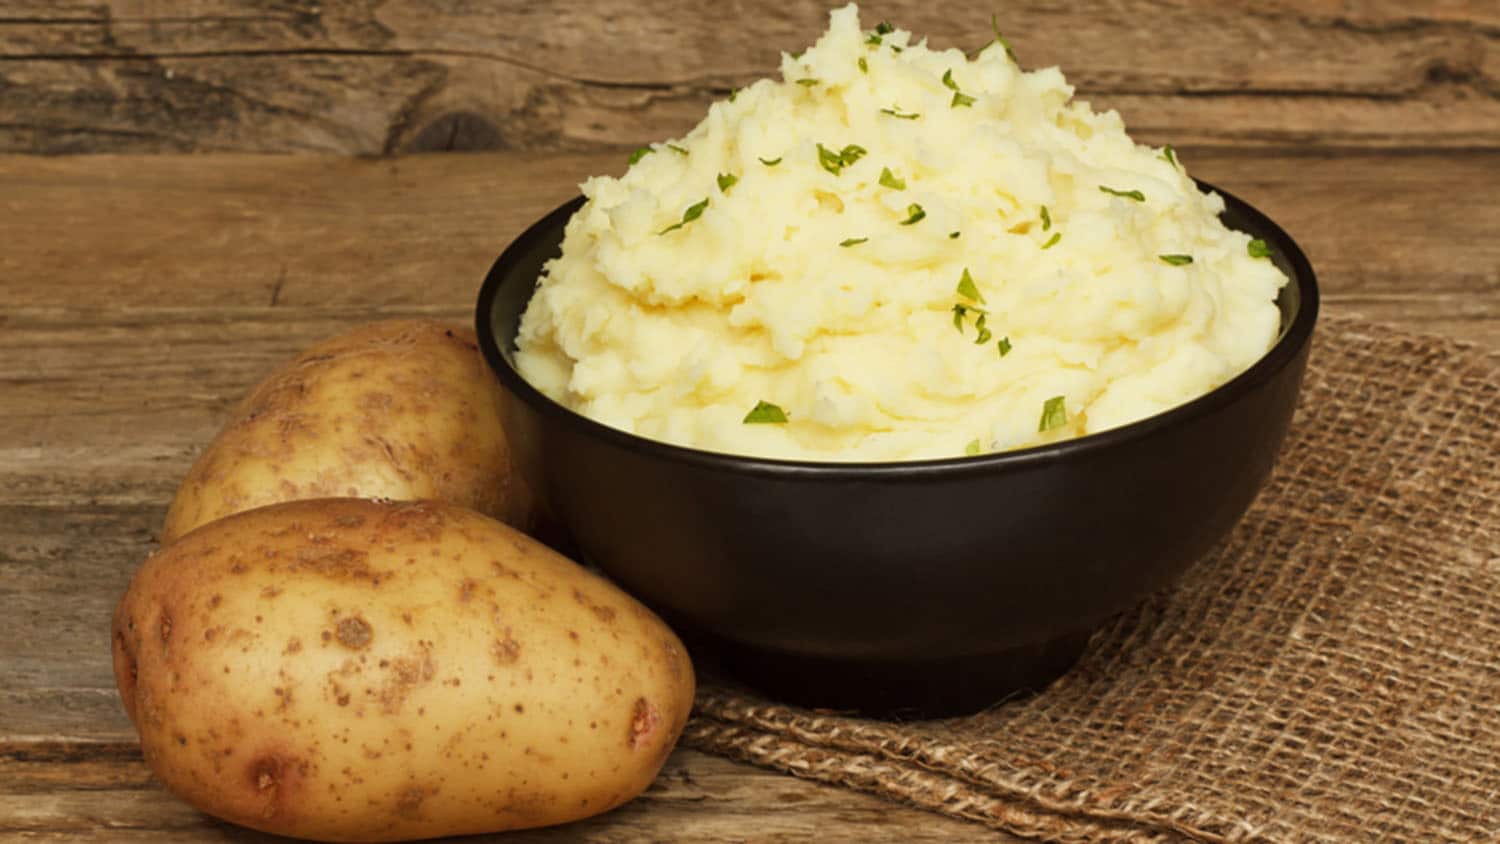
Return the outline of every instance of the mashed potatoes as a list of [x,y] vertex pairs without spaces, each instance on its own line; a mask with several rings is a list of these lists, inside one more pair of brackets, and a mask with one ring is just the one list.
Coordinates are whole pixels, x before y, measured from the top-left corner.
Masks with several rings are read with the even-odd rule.
[[825,461],[905,461],[1019,448],[1119,427],[1195,398],[1240,373],[1269,349],[1280,325],[1274,298],[1286,279],[1246,235],[1228,230],[1218,220],[1222,199],[1200,193],[1171,152],[1135,145],[1115,112],[1093,113],[1054,68],[1023,73],[998,39],[970,61],[958,50],[934,51],[897,28],[862,30],[853,5],[833,12],[829,31],[801,56],[782,55],[781,80],[762,80],[711,106],[705,119],[684,138],[642,151],[623,178],[593,177],[581,187],[589,200],[568,224],[561,256],[549,264],[520,326],[517,361],[522,375],[553,399],[595,420],[644,436],[702,449],[777,458]]

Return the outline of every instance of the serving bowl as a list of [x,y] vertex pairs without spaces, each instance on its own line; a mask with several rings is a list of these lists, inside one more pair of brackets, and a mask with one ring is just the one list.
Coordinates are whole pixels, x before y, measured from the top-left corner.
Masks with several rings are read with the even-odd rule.
[[1019,692],[1040,689],[1074,663],[1098,626],[1170,582],[1227,534],[1246,510],[1270,472],[1289,425],[1301,383],[1319,303],[1314,271],[1296,243],[1270,219],[1237,198],[1199,182],[1225,198],[1224,223],[1269,243],[1274,261],[1292,279],[1278,297],[1282,329],[1272,349],[1244,373],[1198,399],[1130,425],[1054,444],[974,457],[882,464],[823,463],[766,459],[691,449],[647,439],[590,420],[545,397],[514,369],[514,344],[519,322],[544,263],[558,254],[565,223],[584,201],[579,197],[557,208],[516,239],[494,263],[479,293],[476,318],[480,347],[503,387],[502,418],[518,468],[576,552],[659,612],[697,649],[709,648],[732,674],[775,697],[805,705],[920,718],[973,711]]

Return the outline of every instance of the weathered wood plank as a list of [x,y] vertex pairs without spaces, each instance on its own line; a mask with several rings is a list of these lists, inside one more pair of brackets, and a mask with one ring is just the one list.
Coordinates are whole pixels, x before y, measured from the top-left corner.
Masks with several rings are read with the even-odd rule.
[[[603,816],[560,827],[463,839],[545,844],[552,842],[719,841],[804,841],[826,836],[831,824],[841,829],[838,837],[926,842],[972,840],[1020,841],[1007,836],[989,836],[969,824],[850,791],[795,779],[687,750],[677,750],[652,786],[639,799]],[[147,842],[210,841],[273,842],[290,840],[256,833],[216,821],[171,796],[152,779],[132,741],[86,745],[45,745],[0,747],[0,840]]]
[[[824,27],[824,2],[707,4],[672,1],[649,4],[560,0],[539,11],[528,3],[471,4],[436,0],[292,5],[274,0],[194,0],[172,4],[105,0],[56,9],[30,2],[0,14],[0,150],[32,152],[277,151],[314,150],[357,154],[440,149],[569,150],[625,145],[680,134],[696,122],[708,100],[776,69],[779,49],[799,50]],[[1006,9],[1005,25],[1027,66],[1060,65],[1096,106],[1118,108],[1143,139],[1185,145],[1327,142],[1376,146],[1500,146],[1500,14],[1487,2],[1346,4],[1325,0],[1214,3],[1207,0],[1091,0]],[[988,7],[959,9],[911,0],[867,3],[866,19],[893,19],[943,46],[978,47],[989,37]]]
[[[272,367],[319,337],[380,317],[422,314],[468,321],[478,281],[501,246],[593,172],[618,172],[624,161],[615,153],[421,156],[388,160],[249,156],[0,158],[0,608],[0,838],[34,840],[272,840],[213,822],[158,789],[130,747],[132,733],[113,692],[106,631],[115,600],[147,552],[177,480],[237,397]],[[1409,154],[1192,148],[1180,150],[1192,171],[1252,201],[1285,225],[1305,245],[1320,273],[1329,307],[1500,346],[1499,151]],[[979,829],[835,788],[805,783],[683,750],[644,798],[602,819],[505,840],[549,841],[892,839],[926,841],[971,839]]]

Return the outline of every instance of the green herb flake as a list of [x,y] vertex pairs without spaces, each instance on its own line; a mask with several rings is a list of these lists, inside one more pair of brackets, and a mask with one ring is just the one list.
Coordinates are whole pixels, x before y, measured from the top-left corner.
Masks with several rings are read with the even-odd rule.
[[949,239],[958,239],[961,235],[961,231],[953,231],[948,235]]
[[1038,433],[1044,433],[1066,425],[1068,420],[1064,396],[1056,396],[1045,400],[1038,427]]
[[956,292],[961,296],[971,301],[983,304],[985,300],[973,279],[966,267],[962,273],[961,278],[956,287]]
[[702,214],[709,204],[709,199],[706,198],[688,207],[683,213],[681,221],[670,226],[657,233],[660,236],[681,228],[685,225],[699,218]]
[[862,56],[858,58],[857,64],[859,68],[862,73],[868,73],[868,67],[867,60]]
[[1014,62],[1019,63],[1010,43],[1002,34],[998,26],[998,16],[992,13],[992,29],[994,33],[996,41],[1004,48],[1009,58]]
[[1106,186],[1100,185],[1098,189],[1102,192],[1115,196],[1128,199],[1139,202],[1145,202],[1145,195],[1139,190],[1122,191],[1110,188]]
[[1060,241],[1061,236],[1061,232],[1055,232],[1049,240],[1045,242],[1041,249],[1045,250],[1049,249],[1055,245]]
[[796,84],[806,87],[811,87],[819,84],[819,80],[815,78],[800,78],[796,80]]
[[907,219],[901,221],[900,225],[913,225],[926,217],[926,212],[919,204],[913,203],[908,206],[907,211],[908,215]]
[[888,167],[882,169],[878,184],[894,190],[903,190],[907,187],[904,179],[896,176]]
[[879,112],[889,115],[898,119],[913,120],[920,118],[920,113],[904,113],[900,111],[899,106],[889,108],[882,108]]
[[731,91],[728,97],[728,101],[731,103],[735,102],[740,89],[736,88]]
[[889,34],[895,31],[894,26],[887,21],[882,21],[875,26],[875,31],[877,34],[884,35]]
[[1044,232],[1050,230],[1052,223],[1051,217],[1047,206],[1042,205],[1040,215]]
[[890,47],[894,53],[899,54],[903,52],[903,48],[895,44],[891,44]]
[[1162,154],[1162,158],[1174,167],[1180,166],[1176,157],[1175,151],[1171,145],[1167,144],[1164,148]]
[[860,237],[858,238],[849,238],[844,240],[839,243],[839,247],[849,247],[864,243],[868,241],[868,237]]
[[1013,348],[1008,336],[1002,338],[998,341],[997,346],[1000,357],[1003,357],[1009,354]]
[[975,327],[978,332],[978,336],[974,342],[977,345],[983,345],[987,343],[992,339],[993,335],[986,325],[987,319],[987,315],[981,314],[976,321]]
[[742,421],[743,424],[784,424],[788,422],[788,416],[782,408],[772,403],[761,400],[747,414]]
[[820,143],[816,145],[820,165],[822,168],[836,176],[839,175],[844,165],[840,154],[828,149]]
[[878,46],[882,44],[883,40],[881,36],[877,34],[871,34],[867,39],[866,44],[871,45]]
[[669,149],[681,155],[685,156],[689,155],[688,150],[675,144],[668,143],[664,145]]
[[1167,264],[1174,266],[1183,266],[1193,263],[1193,256],[1184,254],[1163,254],[1158,256],[1160,260]]
[[942,84],[946,87],[956,92],[960,90],[955,80],[953,79],[952,70],[948,68],[942,76]]
[[976,101],[974,97],[957,92],[955,92],[950,103],[950,108],[965,107],[971,107]]
[[817,146],[819,163],[822,168],[836,176],[840,174],[844,167],[851,165],[867,154],[867,150],[857,144],[849,144],[836,152],[825,147],[820,142]]
[[1272,253],[1268,244],[1263,239],[1252,239],[1247,246],[1247,250],[1250,257],[1255,258],[1269,258]]
[[719,174],[716,179],[719,190],[723,193],[727,193],[728,190],[737,183],[738,177],[732,174]]
[[981,441],[977,438],[970,441],[965,447],[964,452],[965,456],[976,456],[982,453],[982,448]]
[[757,158],[764,165],[768,167],[773,167],[777,165],[782,161],[782,157],[778,157],[774,159]]
[[634,165],[643,159],[647,155],[652,154],[655,150],[648,146],[636,149],[630,156],[628,160],[629,165]]

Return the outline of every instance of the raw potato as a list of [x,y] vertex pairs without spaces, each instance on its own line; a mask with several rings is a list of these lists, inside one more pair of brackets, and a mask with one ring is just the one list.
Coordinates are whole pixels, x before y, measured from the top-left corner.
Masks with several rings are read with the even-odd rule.
[[449,504],[326,499],[277,504],[219,520],[160,550],[141,567],[117,609],[113,626],[114,671],[126,709],[139,731],[146,762],[169,788],[205,812],[239,824],[281,834],[336,841],[385,841],[505,830],[566,822],[611,809],[645,790],[667,757],[690,714],[694,674],[682,643],[658,618],[620,589],[501,523]]
[[531,521],[531,498],[512,469],[499,417],[500,387],[479,353],[472,330],[426,320],[398,320],[372,324],[311,347],[263,381],[241,402],[222,431],[190,469],[168,511],[162,535],[164,544],[209,521],[262,505],[300,499],[342,496],[404,500],[440,500],[460,504],[527,530]]

